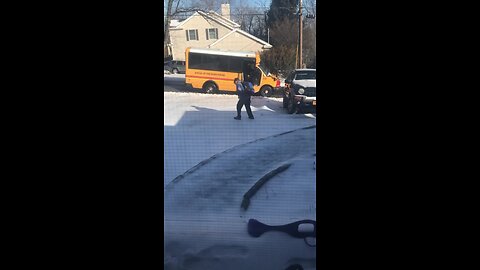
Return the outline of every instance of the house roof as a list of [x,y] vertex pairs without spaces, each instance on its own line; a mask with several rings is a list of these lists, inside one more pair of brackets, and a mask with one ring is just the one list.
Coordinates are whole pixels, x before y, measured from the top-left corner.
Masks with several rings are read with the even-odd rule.
[[171,25],[172,28],[180,28],[188,21],[195,16],[202,16],[215,21],[220,24],[231,30],[235,28],[239,28],[241,26],[240,25],[231,20],[228,19],[223,17],[219,14],[213,11],[207,12],[200,11],[196,11],[195,13],[183,21],[176,25]]
[[232,20],[228,19],[217,13],[213,11],[211,11],[206,14],[206,15],[216,19],[223,22],[224,23],[229,25],[230,27],[234,28],[238,28],[241,26]]
[[219,43],[223,40],[230,35],[234,33],[238,33],[243,35],[263,45],[264,48],[272,48],[272,45],[250,34],[240,29],[236,29],[238,28],[234,29],[230,32],[224,36],[213,43],[209,45],[209,47]]
[[181,22],[178,20],[171,20],[170,23],[170,27],[174,27],[178,26]]
[[171,26],[171,28],[179,28],[184,24],[195,16],[198,15],[198,12],[195,12],[195,13],[191,15],[191,16],[184,20],[180,22],[180,23],[175,26]]

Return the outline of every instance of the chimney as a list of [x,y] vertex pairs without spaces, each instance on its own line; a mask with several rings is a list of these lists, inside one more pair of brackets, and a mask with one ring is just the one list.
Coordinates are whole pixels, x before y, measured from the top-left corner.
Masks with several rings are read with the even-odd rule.
[[228,4],[221,4],[221,16],[225,18],[230,20],[230,5]]

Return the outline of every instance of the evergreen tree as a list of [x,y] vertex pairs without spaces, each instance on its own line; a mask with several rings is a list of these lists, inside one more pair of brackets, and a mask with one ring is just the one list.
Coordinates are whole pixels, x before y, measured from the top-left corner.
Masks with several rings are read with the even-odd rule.
[[296,14],[298,9],[298,0],[272,0],[269,11],[268,10],[267,26],[271,28],[277,24],[277,22],[290,21],[294,22],[298,18]]

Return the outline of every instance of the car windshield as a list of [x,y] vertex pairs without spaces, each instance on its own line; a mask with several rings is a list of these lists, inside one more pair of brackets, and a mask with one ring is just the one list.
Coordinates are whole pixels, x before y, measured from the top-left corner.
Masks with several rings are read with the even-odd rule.
[[316,80],[316,71],[301,71],[303,72],[298,72],[296,75],[295,80]]

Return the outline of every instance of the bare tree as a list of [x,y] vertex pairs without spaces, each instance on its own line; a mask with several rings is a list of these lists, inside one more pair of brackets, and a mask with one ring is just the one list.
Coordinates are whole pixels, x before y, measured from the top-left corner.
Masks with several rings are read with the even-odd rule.
[[316,16],[316,0],[303,0],[303,6],[307,12],[308,14],[312,14]]
[[256,16],[255,19],[254,25],[255,25],[251,33],[253,35],[266,41],[267,41],[267,30],[266,23],[264,17],[266,16]]
[[240,29],[241,29],[257,37],[266,41],[267,39],[267,31],[265,19],[266,19],[266,4],[261,2],[262,1],[257,0],[257,3],[253,5],[250,3],[244,1],[240,1],[236,2],[237,4],[231,6],[232,14],[231,18],[240,25]]
[[191,7],[198,7],[208,11],[216,11],[216,12],[220,11],[221,4],[223,4],[229,2],[228,0],[194,0],[190,2],[192,2]]
[[[169,33],[170,23],[172,16],[172,8],[175,1],[176,0],[166,0],[167,2],[167,12],[165,17],[164,30],[164,43],[170,44],[170,35]],[[177,0],[177,8],[178,6],[181,0]]]
[[308,14],[314,16],[309,18],[305,18],[304,22],[305,22],[303,37],[304,38],[303,43],[303,53],[304,63],[309,67],[316,68],[316,19],[317,15],[316,8],[316,0],[304,0],[304,7]]
[[165,24],[164,35],[164,43],[168,43],[167,44],[171,43],[170,38],[170,31],[169,31],[171,20],[172,20],[174,16],[181,14],[190,14],[196,11],[205,11],[205,8],[199,8],[198,5],[186,6],[184,2],[184,0],[168,0],[164,0],[164,4],[167,1],[167,8],[164,26]]
[[240,24],[240,28],[245,31],[251,33],[252,31],[253,26],[257,11],[254,8],[247,5],[243,3],[242,3],[238,5],[232,10],[233,15],[233,19],[239,24]]

